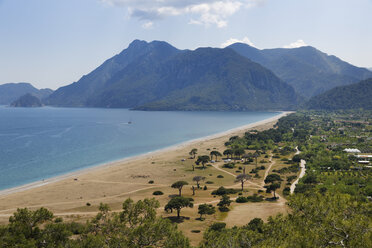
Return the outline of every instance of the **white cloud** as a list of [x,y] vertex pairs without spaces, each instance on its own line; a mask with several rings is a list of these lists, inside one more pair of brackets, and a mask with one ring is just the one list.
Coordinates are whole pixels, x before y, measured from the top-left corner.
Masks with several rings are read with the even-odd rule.
[[149,29],[152,28],[154,23],[150,21],[145,23],[141,26],[145,29]]
[[240,40],[240,39],[231,38],[229,39],[225,42],[221,44],[222,49],[223,48],[231,45],[235,43],[244,43],[249,45],[253,47],[255,47],[255,45],[250,40],[248,37],[244,37],[244,38]]
[[250,8],[265,2],[267,0],[101,0],[102,2],[110,5],[123,7],[128,9],[130,16],[147,21],[153,21],[171,16],[175,16],[188,15],[190,18],[189,24],[205,25],[206,26],[215,25],[220,28],[227,26],[227,19],[243,8]]
[[296,48],[304,46],[309,46],[301,39],[300,39],[296,41],[292,43],[291,43],[288,45],[283,46],[283,48]]

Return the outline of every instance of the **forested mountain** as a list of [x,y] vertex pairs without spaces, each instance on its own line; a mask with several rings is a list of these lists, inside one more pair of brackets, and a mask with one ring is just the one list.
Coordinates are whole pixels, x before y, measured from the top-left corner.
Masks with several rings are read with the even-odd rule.
[[142,41],[134,41],[128,48],[118,55],[108,60],[94,71],[73,84],[59,89],[46,102],[51,105],[62,106],[115,107],[131,108],[145,110],[266,110],[293,109],[298,102],[298,98],[293,88],[281,80],[269,70],[258,64],[253,62],[230,49],[201,48],[194,51],[181,51],[164,42],[155,41],[150,43]]
[[[89,74],[82,77],[79,81],[56,90],[50,97],[46,103],[50,105],[61,106],[86,106],[88,98],[101,92],[110,86],[111,82],[118,80],[117,74],[130,65],[135,66],[150,62],[155,63],[161,62],[171,56],[180,52],[179,50],[165,42],[155,41],[148,43],[144,41],[136,40],[130,44],[128,48],[124,50],[119,54],[107,60],[101,65]],[[137,84],[134,80],[133,85]]]
[[27,94],[22,96],[18,99],[12,103],[11,104],[12,107],[41,107],[42,105],[42,104],[39,98],[29,93]]
[[49,96],[53,91],[50,89],[40,89],[40,90],[32,86],[31,84],[27,83],[6,83],[8,84],[4,84],[0,85],[0,105],[9,105],[20,97],[24,95],[29,93],[39,98],[39,99],[43,99]]
[[350,109],[357,109],[361,108],[372,110],[372,77],[370,79],[346,86],[337,87],[326,92],[322,94],[311,98],[305,105],[306,108],[311,109],[323,109],[327,110]]
[[350,84],[372,77],[372,72],[364,68],[356,67],[334,56],[330,56],[311,46],[288,49],[281,48],[275,49],[265,49],[261,50],[242,43],[235,43],[229,47],[244,56],[262,65],[271,70],[280,78],[294,87],[297,92],[305,97],[309,97],[320,94],[334,87]]

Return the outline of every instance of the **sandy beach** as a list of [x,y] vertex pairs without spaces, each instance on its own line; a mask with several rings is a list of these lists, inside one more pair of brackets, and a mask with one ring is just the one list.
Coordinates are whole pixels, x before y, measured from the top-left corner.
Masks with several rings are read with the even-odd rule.
[[[198,148],[198,155],[208,155],[212,149],[222,152],[225,148],[224,143],[231,136],[244,134],[249,129],[263,130],[272,127],[278,119],[291,112],[283,112],[275,117],[229,130],[224,132],[179,144],[168,148],[102,165],[61,176],[6,190],[0,191],[0,221],[4,222],[17,208],[27,207],[33,209],[41,207],[46,207],[58,215],[69,217],[89,215],[94,214],[100,202],[108,203],[113,210],[121,208],[121,204],[126,198],[130,197],[135,200],[151,197],[154,190],[161,189],[166,195],[174,193],[168,185],[177,180],[191,180],[194,175],[191,166],[194,160],[189,159],[189,151],[193,148]],[[162,205],[166,199],[159,199]],[[150,180],[155,182],[150,184]]]

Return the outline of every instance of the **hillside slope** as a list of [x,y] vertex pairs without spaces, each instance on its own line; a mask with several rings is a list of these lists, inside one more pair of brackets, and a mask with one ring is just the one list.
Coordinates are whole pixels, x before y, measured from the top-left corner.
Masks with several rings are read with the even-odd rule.
[[361,108],[372,110],[372,77],[370,79],[346,86],[337,87],[326,92],[318,96],[312,98],[305,104],[305,108],[310,109],[323,109],[327,110],[350,109],[357,109]]
[[298,93],[308,98],[312,96],[320,94],[335,87],[349,84],[372,77],[372,72],[364,68],[356,67],[334,56],[330,56],[311,46],[288,49],[279,48],[277,49],[265,49],[261,50],[242,43],[235,43],[229,47],[244,56],[262,65],[271,70],[280,78],[289,84],[293,86]]

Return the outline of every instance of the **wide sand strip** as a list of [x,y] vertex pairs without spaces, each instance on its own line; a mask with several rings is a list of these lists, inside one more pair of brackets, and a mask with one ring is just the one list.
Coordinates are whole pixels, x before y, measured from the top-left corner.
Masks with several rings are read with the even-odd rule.
[[[44,206],[57,214],[85,214],[94,213],[97,205],[101,202],[108,203],[114,209],[120,209],[122,201],[129,197],[137,200],[152,196],[152,191],[160,189],[166,194],[174,192],[168,186],[173,182],[179,180],[191,180],[195,172],[190,172],[193,160],[187,159],[189,151],[193,148],[198,148],[198,155],[207,155],[213,149],[221,152],[225,149],[224,144],[232,135],[242,135],[246,131],[250,129],[264,130],[273,126],[277,120],[292,112],[284,112],[274,117],[220,133],[187,142],[164,149],[134,157],[72,173],[62,176],[7,190],[0,191],[0,220],[4,221],[12,213],[18,208],[28,207],[33,209]],[[149,185],[150,180],[155,182]],[[190,164],[190,170],[186,169]],[[161,204],[165,203],[160,200]]]

